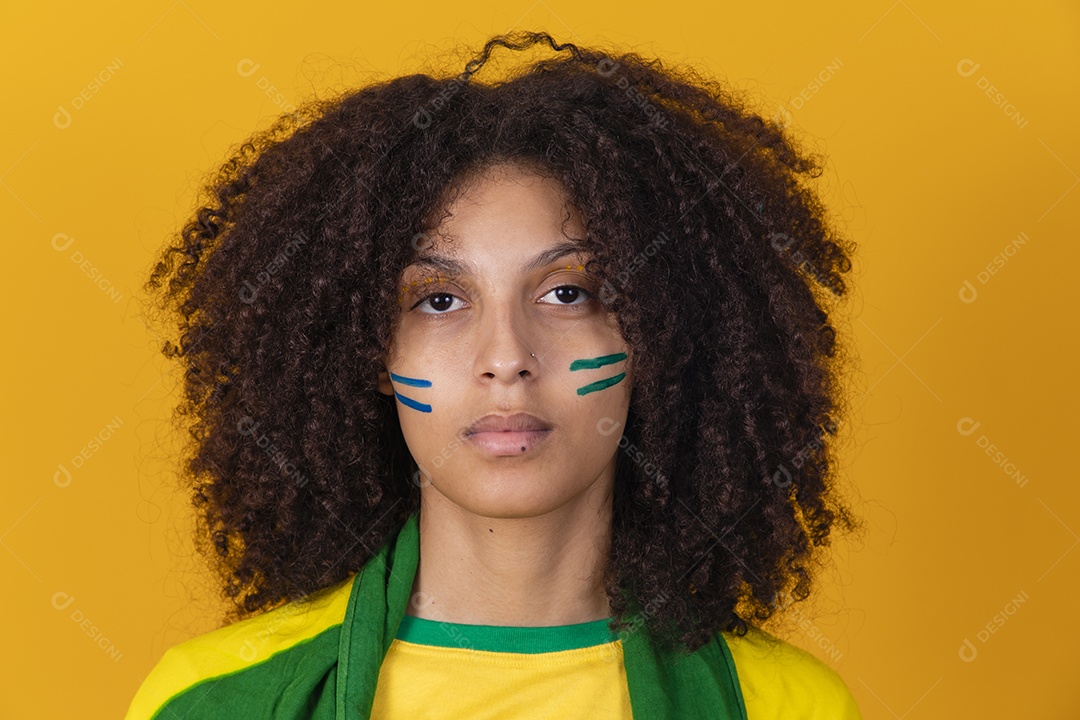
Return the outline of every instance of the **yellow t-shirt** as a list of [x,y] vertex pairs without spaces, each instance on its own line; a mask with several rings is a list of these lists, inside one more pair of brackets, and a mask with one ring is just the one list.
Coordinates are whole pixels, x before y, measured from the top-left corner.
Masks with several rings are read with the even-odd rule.
[[[381,666],[371,720],[392,720],[427,717],[452,718],[511,718],[544,717],[630,720],[632,714],[620,639],[610,637],[606,620],[553,627],[514,627],[471,625],[435,621],[406,615]],[[862,720],[850,691],[837,672],[812,655],[753,626],[745,637],[722,633],[735,662],[748,720]]]
[[[621,639],[609,635],[606,621],[542,628],[460,625],[405,616],[379,668],[371,717],[383,720],[407,719],[583,718],[593,720],[632,718]],[[132,701],[124,720],[227,718],[234,720],[274,717],[313,720],[340,718],[335,706],[343,671],[339,661],[343,623],[355,575],[306,602],[291,603],[198,636],[169,648],[144,680]],[[748,720],[862,720],[855,702],[840,675],[814,656],[753,627],[744,638],[721,632],[732,656]]]

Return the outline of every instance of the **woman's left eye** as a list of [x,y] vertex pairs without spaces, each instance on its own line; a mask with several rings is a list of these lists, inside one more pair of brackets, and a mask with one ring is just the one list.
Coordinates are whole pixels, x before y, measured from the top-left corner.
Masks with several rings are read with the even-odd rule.
[[[558,302],[552,304],[575,305],[582,304],[592,297],[591,293],[581,287],[572,285],[562,285],[547,293],[544,297],[554,294]],[[572,302],[582,296],[582,302],[578,303]]]

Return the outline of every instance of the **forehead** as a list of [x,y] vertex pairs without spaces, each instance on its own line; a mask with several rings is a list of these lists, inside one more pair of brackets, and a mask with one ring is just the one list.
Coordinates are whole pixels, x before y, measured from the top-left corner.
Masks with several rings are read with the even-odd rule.
[[[448,275],[461,276],[481,274],[483,262],[458,254],[445,254],[435,251],[426,251],[416,260],[410,264],[409,269],[420,270],[433,270]],[[544,247],[533,254],[519,258],[518,269],[523,274],[527,274],[550,265],[557,261],[567,257],[572,257],[582,262],[588,257],[589,251],[576,240],[566,240]]]
[[454,189],[454,198],[447,203],[444,216],[423,247],[419,249],[411,265],[427,267],[449,273],[464,274],[477,269],[479,265],[507,263],[527,272],[549,264],[569,254],[580,256],[588,253],[582,242],[584,230],[579,213],[573,207],[560,183],[555,179],[515,165],[498,165],[474,174]]

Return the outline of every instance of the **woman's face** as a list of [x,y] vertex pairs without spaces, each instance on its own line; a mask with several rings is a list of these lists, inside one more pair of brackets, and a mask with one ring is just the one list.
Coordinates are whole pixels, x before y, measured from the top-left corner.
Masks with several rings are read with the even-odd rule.
[[[563,234],[564,198],[559,183],[504,164],[486,175],[449,206],[450,215],[421,250],[419,263],[434,257],[436,265],[412,264],[402,274],[399,318],[380,380],[380,392],[395,396],[403,436],[420,470],[422,493],[437,492],[461,508],[483,517],[531,517],[545,514],[593,492],[609,493],[614,481],[616,455],[628,412],[632,383],[632,352],[596,296],[601,287],[583,271],[587,258],[580,250],[558,248],[573,243]],[[520,412],[535,416],[544,430],[470,432],[471,425],[488,415],[509,417]],[[583,234],[579,218],[573,213],[565,232],[573,238]]]

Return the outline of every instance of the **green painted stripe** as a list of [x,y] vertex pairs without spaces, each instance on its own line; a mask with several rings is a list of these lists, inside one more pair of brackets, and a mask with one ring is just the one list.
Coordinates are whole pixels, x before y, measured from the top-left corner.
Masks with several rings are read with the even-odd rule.
[[627,359],[627,354],[623,352],[612,354],[590,359],[581,359],[572,361],[569,369],[572,371],[584,369],[594,369],[623,360]]
[[396,635],[397,639],[422,645],[495,652],[526,653],[531,654],[562,651],[597,646],[615,641],[619,637],[610,633],[607,619],[561,626],[529,627],[479,625],[445,622],[405,615]]
[[582,395],[595,391],[604,389],[617,383],[625,377],[626,373],[621,373],[616,376],[603,380],[594,382],[577,389],[577,394]]

